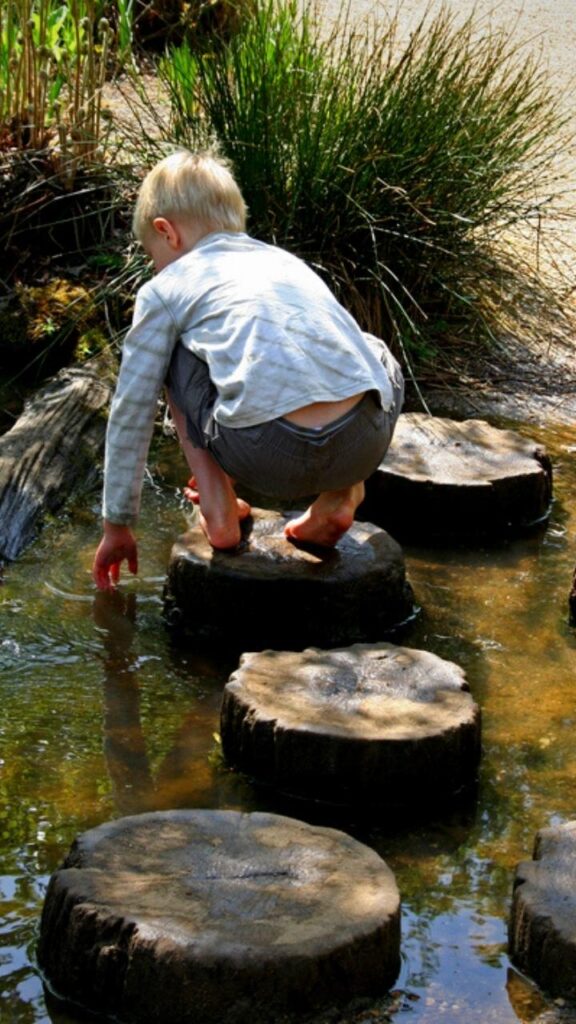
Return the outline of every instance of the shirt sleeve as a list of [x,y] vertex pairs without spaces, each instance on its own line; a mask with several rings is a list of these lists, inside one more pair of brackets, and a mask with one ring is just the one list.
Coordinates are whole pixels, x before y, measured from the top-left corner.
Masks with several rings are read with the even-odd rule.
[[142,485],[147,456],[154,425],[158,397],[166,376],[174,347],[178,338],[177,326],[168,306],[148,282],[137,294],[132,325],[124,340],[121,366],[107,426],[104,478],[103,515],[110,522],[123,525],[132,525],[138,517]]

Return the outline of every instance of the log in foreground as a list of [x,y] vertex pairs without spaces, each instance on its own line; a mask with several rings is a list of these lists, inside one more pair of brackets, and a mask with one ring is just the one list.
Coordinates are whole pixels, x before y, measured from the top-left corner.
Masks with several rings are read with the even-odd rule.
[[229,763],[286,796],[356,807],[420,807],[444,804],[474,784],[480,755],[480,712],[470,693],[461,668],[428,652],[381,643],[328,651],[311,648],[300,653],[272,651],[245,654],[225,687],[221,717],[223,753]]
[[576,999],[576,820],[561,825],[543,829],[537,833],[532,861],[519,863],[516,872],[509,930],[510,959],[524,972],[554,997]]
[[26,406],[14,427],[0,438],[0,557],[12,560],[33,540],[44,515],[58,511],[79,483],[86,482],[97,463],[104,440],[106,423],[103,413],[110,399],[111,389],[94,371],[82,368],[62,371],[39,390]]
[[250,1024],[255,1020],[272,1020],[278,1012],[298,1011],[364,994],[383,994],[395,980],[399,966],[399,896],[394,877],[379,855],[343,833],[271,814],[199,810],[180,810],[145,814],[110,822],[79,836],[61,868],[52,876],[44,904],[38,952],[40,964],[51,988],[61,997],[129,1024]]
[[500,430],[481,420],[458,421],[409,412],[399,417],[392,443],[380,467],[366,483],[366,498],[358,511],[358,518],[376,523],[400,538],[421,541],[437,538],[466,537],[515,534],[544,523],[548,518],[552,493],[552,469],[549,457],[539,445],[510,430]]
[[253,517],[245,521],[245,539],[237,551],[213,551],[199,526],[182,536],[172,548],[165,598],[168,621],[201,640],[242,650],[259,650],[270,647],[295,650],[311,645],[327,647],[381,639],[414,615],[413,592],[406,580],[404,559],[400,547],[388,534],[373,525],[356,523],[333,550],[298,546],[286,540],[283,532],[287,517],[277,512],[253,509]]

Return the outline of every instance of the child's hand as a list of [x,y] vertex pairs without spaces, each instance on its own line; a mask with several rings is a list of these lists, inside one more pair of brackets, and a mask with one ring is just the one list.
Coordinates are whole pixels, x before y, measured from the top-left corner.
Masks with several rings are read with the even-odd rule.
[[121,562],[126,559],[131,573],[136,574],[138,570],[137,543],[129,527],[111,523],[104,520],[104,534],[96,553],[93,565],[93,577],[97,587],[101,590],[107,590],[116,585],[119,579]]

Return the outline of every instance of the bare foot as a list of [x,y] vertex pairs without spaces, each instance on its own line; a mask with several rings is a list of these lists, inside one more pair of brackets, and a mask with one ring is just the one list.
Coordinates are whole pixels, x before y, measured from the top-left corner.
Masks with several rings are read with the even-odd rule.
[[200,509],[199,511],[199,519],[200,525],[207,539],[212,547],[217,550],[231,550],[239,546],[241,535],[240,521],[236,516],[228,518],[221,518],[215,519],[213,516],[208,519]]
[[237,547],[241,539],[240,522],[251,514],[251,507],[245,500],[236,497],[231,483],[223,474],[215,491],[210,488],[204,494],[209,493],[211,498],[209,502],[201,501],[196,478],[192,476],[183,490],[184,496],[193,503],[197,505],[200,525],[212,547],[219,550],[228,550]]
[[364,498],[364,483],[359,483],[343,490],[322,493],[300,517],[291,520],[287,523],[284,532],[287,539],[327,547],[333,547],[352,525],[357,507]]
[[[194,504],[199,505],[200,501],[199,493],[196,482],[195,477],[191,477],[186,485],[183,489],[183,494],[185,498]],[[251,515],[252,509],[248,502],[240,498],[236,497],[238,516],[239,522]]]

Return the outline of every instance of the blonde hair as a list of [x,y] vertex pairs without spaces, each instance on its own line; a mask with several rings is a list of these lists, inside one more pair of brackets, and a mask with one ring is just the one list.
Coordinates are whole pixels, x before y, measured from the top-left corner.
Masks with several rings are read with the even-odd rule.
[[240,190],[226,161],[209,153],[194,153],[181,148],[162,160],[147,174],[140,188],[133,216],[133,233],[139,241],[143,240],[156,217],[179,217],[203,223],[212,230],[240,232],[245,230],[246,218],[246,207]]

